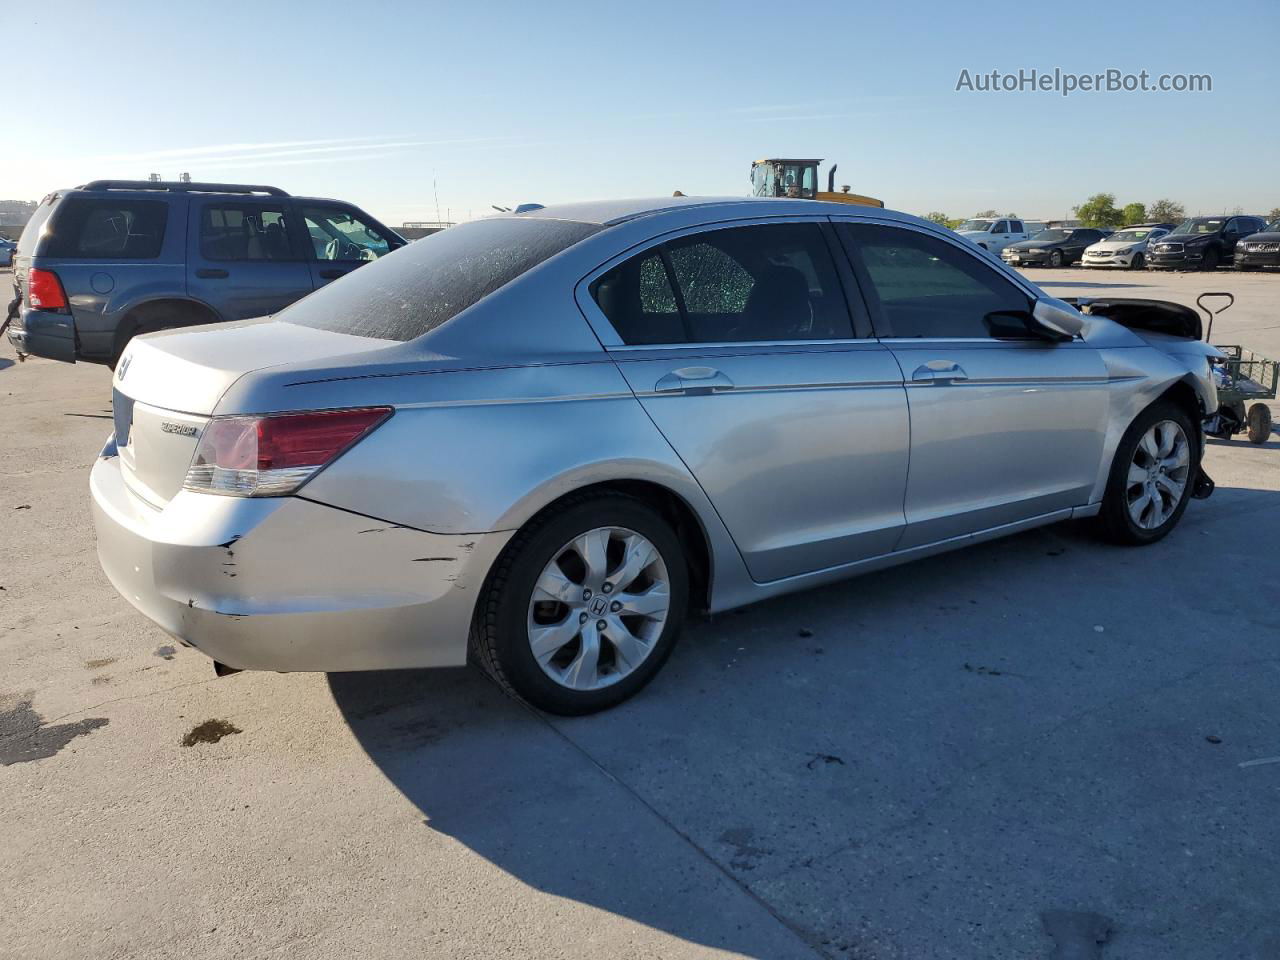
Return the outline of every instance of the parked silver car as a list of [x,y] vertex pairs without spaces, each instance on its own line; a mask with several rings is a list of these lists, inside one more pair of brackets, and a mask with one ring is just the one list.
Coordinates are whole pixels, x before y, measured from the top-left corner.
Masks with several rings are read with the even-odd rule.
[[1212,484],[1200,474],[1201,418],[1217,407],[1208,346],[1173,312],[1136,305],[1117,322],[1056,300],[953,233],[902,213],[809,201],[672,199],[560,206],[467,223],[405,247],[267,318],[136,337],[114,374],[115,431],[91,473],[100,562],[116,589],[171,634],[231,668],[326,671],[463,665],[471,654],[505,687],[550,711],[581,714],[613,705],[641,689],[670,654],[688,610],[718,611],[1066,518],[1096,516],[1113,540],[1138,544],[1159,540]]

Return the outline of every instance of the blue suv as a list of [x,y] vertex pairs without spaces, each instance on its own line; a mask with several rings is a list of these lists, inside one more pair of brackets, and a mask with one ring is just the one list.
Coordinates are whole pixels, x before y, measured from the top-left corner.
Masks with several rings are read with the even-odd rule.
[[405,245],[406,240],[353,205],[333,200],[295,197],[276,187],[211,183],[101,180],[46,196],[23,231],[14,258],[14,300],[10,303],[8,339],[20,353],[70,362],[81,360],[114,366],[132,336],[162,329],[269,315],[356,268]]

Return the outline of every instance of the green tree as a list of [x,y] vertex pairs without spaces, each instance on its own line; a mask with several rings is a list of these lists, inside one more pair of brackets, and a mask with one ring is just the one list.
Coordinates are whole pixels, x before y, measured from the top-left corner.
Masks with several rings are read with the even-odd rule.
[[1133,202],[1125,205],[1123,209],[1123,225],[1130,225],[1146,222],[1147,216],[1145,205],[1140,202]]
[[937,211],[926,213],[925,219],[948,228],[952,223],[951,219],[945,213]]
[[1280,221],[1280,207],[1276,207],[1269,212],[1267,216],[1268,223],[1272,223]]
[[1082,225],[1089,227],[1112,227],[1120,225],[1124,218],[1123,212],[1115,207],[1115,195],[1108,193],[1100,193],[1092,196],[1082,204],[1073,208]]
[[1147,216],[1151,222],[1161,222],[1179,224],[1185,219],[1185,208],[1179,203],[1165,198],[1156,201],[1147,209]]
[[1002,216],[997,210],[991,209],[987,209],[989,210],[982,211],[974,215],[977,219],[996,218]]

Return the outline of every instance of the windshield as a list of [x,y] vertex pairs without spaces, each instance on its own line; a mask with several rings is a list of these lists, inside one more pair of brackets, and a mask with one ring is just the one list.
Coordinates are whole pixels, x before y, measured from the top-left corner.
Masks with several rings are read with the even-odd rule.
[[1048,242],[1068,239],[1072,231],[1060,229],[1043,230],[1031,239],[1038,242]]
[[975,219],[971,220],[967,220],[956,228],[957,231],[969,231],[986,232],[990,230],[994,223],[992,220],[982,220]]
[[429,332],[545,260],[601,229],[599,225],[547,219],[506,217],[475,221],[443,230],[370,263],[307,296],[276,315],[276,319],[309,327],[358,336],[407,341]]
[[1174,230],[1172,234],[1194,234],[1199,235],[1219,233],[1225,221],[1224,218],[1197,218],[1185,221]]
[[1152,231],[1148,229],[1135,229],[1131,230],[1122,230],[1104,239],[1109,241],[1124,242],[1140,242],[1147,239],[1151,235]]
[[1263,232],[1272,233],[1276,233],[1280,232],[1280,220],[1277,220],[1272,223],[1264,227]]

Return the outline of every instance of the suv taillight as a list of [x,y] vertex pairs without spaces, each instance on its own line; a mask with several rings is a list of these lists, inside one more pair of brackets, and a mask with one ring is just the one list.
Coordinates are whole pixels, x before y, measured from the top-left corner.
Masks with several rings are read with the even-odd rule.
[[308,479],[392,415],[390,406],[274,415],[213,417],[205,426],[185,478],[184,488],[192,491],[247,497],[288,495],[294,492]]
[[38,268],[30,268],[27,278],[27,303],[30,308],[46,310],[67,310],[67,301],[63,288],[57,275],[51,271]]

